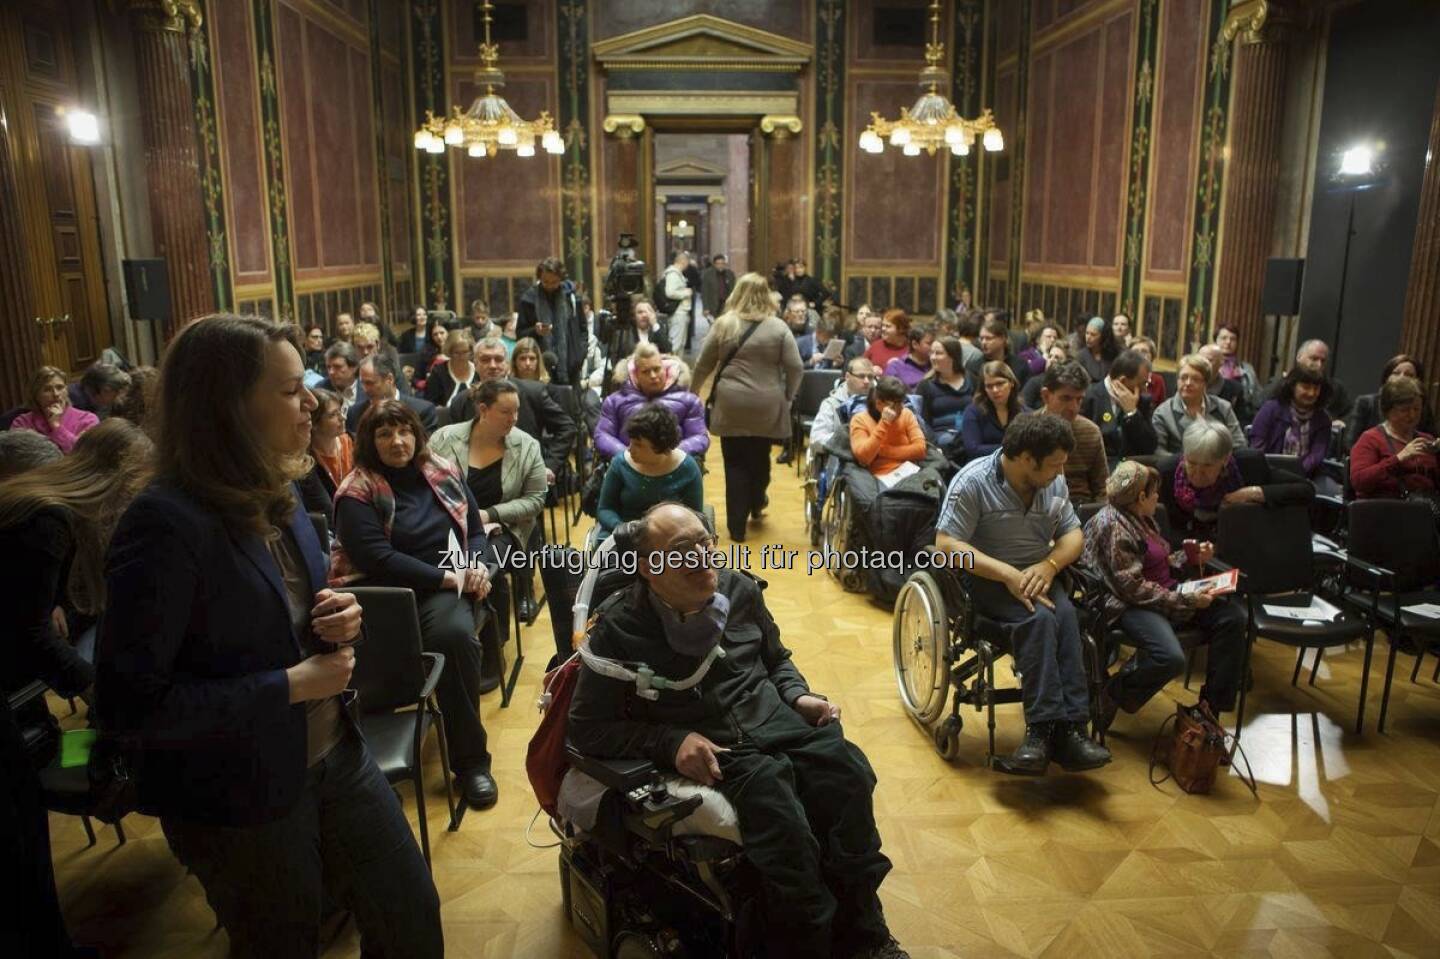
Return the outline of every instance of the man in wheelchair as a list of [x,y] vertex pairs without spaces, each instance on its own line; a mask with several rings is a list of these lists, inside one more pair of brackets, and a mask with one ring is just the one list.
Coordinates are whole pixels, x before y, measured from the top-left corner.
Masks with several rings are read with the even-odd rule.
[[[735,808],[746,857],[759,878],[764,942],[770,956],[905,957],[887,929],[877,890],[892,864],[882,852],[870,796],[877,780],[864,754],[842,736],[839,707],[812,693],[793,663],[753,577],[711,563],[713,539],[697,513],[677,504],[664,502],[622,532],[638,553],[638,580],[608,597],[597,609],[569,713],[569,744],[588,758],[643,759],[721,792]],[[637,684],[597,672],[596,657],[652,672],[657,681]],[[696,676],[702,677],[690,688],[672,688]]]
[[995,762],[999,771],[1025,775],[1043,775],[1052,759],[1068,771],[1092,770],[1110,762],[1110,752],[1086,735],[1089,699],[1079,622],[1069,595],[1055,578],[1082,555],[1083,529],[1069,500],[1062,472],[1075,441],[1068,422],[1057,416],[1043,413],[1021,415],[1010,422],[1000,450],[966,465],[950,483],[937,526],[936,546],[941,552],[964,558],[968,588],[980,614],[1011,629],[1015,668],[1020,675],[1026,724],[1025,740],[1009,757]]

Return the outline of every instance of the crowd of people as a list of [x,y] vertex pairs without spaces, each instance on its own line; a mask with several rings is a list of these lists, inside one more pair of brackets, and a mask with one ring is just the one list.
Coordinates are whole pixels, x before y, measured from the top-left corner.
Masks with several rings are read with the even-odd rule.
[[[1172,396],[1156,367],[1155,346],[1123,316],[1089,318],[1071,335],[1033,309],[1018,328],[1006,312],[961,303],[926,320],[861,304],[851,315],[796,261],[737,277],[715,256],[702,272],[680,251],[654,284],[666,302],[633,299],[634,326],[603,345],[594,308],[557,259],[544,259],[509,322],[495,321],[482,300],[463,318],[437,320],[419,306],[397,336],[370,303],[305,332],[267,319],[215,316],[191,322],[169,344],[160,370],[96,363],[73,385],[61,369],[42,366],[0,438],[0,542],[23,574],[6,582],[10,654],[0,660],[8,693],[39,680],[56,693],[93,700],[99,725],[136,736],[145,757],[137,808],[158,816],[175,855],[197,876],[239,954],[314,952],[320,915],[331,901],[353,912],[367,948],[386,955],[440,955],[439,900],[398,803],[359,734],[348,686],[364,621],[349,585],[383,585],[413,590],[424,649],[445,657],[437,695],[454,783],[470,808],[487,809],[499,799],[479,701],[499,683],[501,650],[528,582],[496,561],[501,544],[536,550],[544,507],[595,476],[597,540],[625,528],[707,550],[717,537],[702,525],[707,472],[724,469],[723,531],[739,543],[765,515],[776,446],[793,456],[791,409],[807,370],[838,371],[810,426],[809,449],[841,448],[877,478],[940,457],[952,475],[935,521],[937,548],[972,558],[965,577],[980,610],[1013,628],[1026,718],[1022,744],[996,768],[1018,774],[1097,769],[1111,758],[1087,727],[1091,713],[1076,612],[1061,574],[1077,561],[1098,573],[1106,588],[1101,615],[1131,638],[1137,651],[1102,690],[1100,727],[1149,701],[1184,665],[1176,630],[1198,624],[1212,648],[1200,699],[1215,715],[1234,707],[1241,677],[1245,614],[1232,598],[1179,588],[1211,558],[1219,511],[1228,503],[1305,504],[1330,477],[1362,497],[1440,499],[1440,463],[1419,362],[1402,354],[1384,365],[1376,391],[1353,402],[1327,372],[1327,344],[1303,342],[1290,368],[1262,387],[1230,327],[1178,361]],[[759,685],[800,717],[780,732],[778,752],[843,749],[837,736],[806,738],[840,715],[794,676],[758,594],[738,579],[675,580],[656,569],[643,574],[654,606],[626,607],[627,626],[671,643],[718,642],[727,617],[757,616]],[[54,728],[42,698],[2,717],[7,778],[21,816],[6,842],[28,869],[27,906],[37,929],[64,942],[34,771],[52,758],[20,729]],[[696,742],[672,729],[656,740],[585,732],[580,739],[713,781],[760,761],[715,731]],[[833,851],[797,863],[789,830],[761,824],[795,787],[768,781],[742,805],[758,862],[778,889],[829,882]],[[865,852],[864,883],[847,893],[875,956],[900,956],[873,895],[886,870],[865,788],[848,837]],[[841,926],[835,897],[800,907],[806,930]],[[603,725],[610,702],[591,679],[574,715]]]

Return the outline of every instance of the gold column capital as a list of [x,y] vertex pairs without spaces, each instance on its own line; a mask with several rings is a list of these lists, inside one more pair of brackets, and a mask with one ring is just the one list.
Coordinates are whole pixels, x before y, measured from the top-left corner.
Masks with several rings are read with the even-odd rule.
[[203,17],[198,0],[126,0],[125,5],[139,29],[149,32],[162,32],[191,33],[199,30],[203,23]]
[[604,119],[602,125],[604,132],[615,135],[620,139],[628,139],[643,132],[646,126],[644,117],[636,114],[609,114]]
[[1242,43],[1249,44],[1271,43],[1283,41],[1293,27],[1299,26],[1300,22],[1294,11],[1276,0],[1244,0],[1230,9],[1221,28],[1221,41],[1228,44],[1238,36]]
[[796,115],[767,114],[761,117],[759,124],[760,131],[776,140],[782,140],[793,134],[799,134],[803,128],[802,120]]

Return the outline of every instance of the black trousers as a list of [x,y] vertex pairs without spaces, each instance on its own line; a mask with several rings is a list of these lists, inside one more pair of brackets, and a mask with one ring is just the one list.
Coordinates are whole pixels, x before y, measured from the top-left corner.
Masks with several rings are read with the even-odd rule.
[[6,702],[0,700],[0,854],[11,891],[0,898],[0,954],[15,956],[70,956],[72,949],[58,901],[52,862],[48,815],[42,804],[40,785],[35,766],[37,760],[25,747],[20,726]]
[[443,713],[452,771],[458,774],[477,768],[489,771],[491,760],[487,747],[487,736],[479,715],[482,646],[476,637],[476,606],[469,595],[458,596],[452,591],[442,590],[426,594],[417,592],[416,597],[424,650],[444,654],[445,666],[436,690],[438,704]]
[[218,918],[230,936],[231,955],[245,959],[312,959],[319,955],[321,926],[326,902],[332,898],[354,914],[365,957],[441,957],[444,953],[439,897],[398,799],[371,757],[362,739],[348,727],[340,743],[307,773],[306,786],[297,805],[279,820],[250,828],[198,825],[161,817],[162,829],[178,860],[198,877]]
[[770,456],[773,440],[767,437],[720,437],[726,485],[726,524],[730,539],[738,541],[744,539],[750,515],[762,508],[770,480],[771,463]]
[[872,798],[876,777],[863,752],[845,739],[839,722],[812,728],[790,710],[784,710],[760,727],[749,731],[745,740],[718,754],[724,779],[715,785],[736,807],[746,855],[760,875],[765,904],[766,945],[771,956],[824,958],[886,943],[889,936],[877,890],[891,867],[875,825]]

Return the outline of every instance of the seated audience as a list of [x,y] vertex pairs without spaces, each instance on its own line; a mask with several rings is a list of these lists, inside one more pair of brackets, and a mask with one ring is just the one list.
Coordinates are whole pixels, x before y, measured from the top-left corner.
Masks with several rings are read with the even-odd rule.
[[818,451],[827,447],[831,439],[842,430],[848,435],[848,422],[855,408],[864,403],[877,377],[872,364],[863,356],[856,356],[847,360],[845,374],[832,391],[821,403],[812,422],[809,436],[811,449]]
[[478,382],[478,374],[473,360],[474,343],[468,330],[447,331],[444,347],[444,361],[438,363],[430,370],[425,382],[424,394],[427,401],[438,407],[448,406],[456,397],[469,389]]
[[721,646],[726,659],[710,671],[693,694],[653,703],[635,696],[630,684],[582,667],[569,714],[569,740],[583,755],[646,760],[721,791],[735,807],[748,859],[762,889],[760,923],[769,955],[802,957],[848,955],[873,959],[907,959],[889,935],[877,891],[891,864],[881,852],[873,811],[874,773],[861,751],[843,738],[840,706],[813,694],[792,660],[755,581],[743,573],[703,562],[695,572],[676,562],[652,567],[646,558],[660,552],[707,553],[715,541],[696,512],[668,502],[646,513],[634,535],[641,559],[639,580],[602,602],[587,644],[593,655],[628,662],[643,662],[668,677],[690,676],[713,647]]
[[1082,366],[1090,377],[1092,382],[1099,382],[1108,374],[1110,366],[1120,351],[1111,325],[1102,317],[1096,316],[1088,320],[1078,341],[1073,346],[1074,357]]
[[628,446],[624,452],[613,458],[602,482],[597,517],[601,540],[622,522],[637,519],[657,503],[674,501],[697,511],[703,509],[703,478],[697,461],[679,447],[680,429],[674,414],[660,404],[647,404],[630,414],[625,423]]
[[1214,419],[1197,419],[1187,428],[1182,441],[1183,454],[1162,466],[1161,501],[1165,504],[1171,541],[1178,543],[1185,539],[1209,540],[1214,538],[1221,506],[1232,503],[1261,503],[1273,506],[1306,504],[1314,499],[1314,487],[1302,477],[1282,470],[1272,470],[1263,454],[1235,444],[1231,432]]
[[[1173,550],[1154,520],[1160,500],[1161,474],[1155,469],[1129,460],[1118,465],[1108,484],[1108,504],[1086,523],[1083,558],[1087,567],[1102,576],[1106,587],[1103,603],[1104,621],[1118,626],[1134,645],[1136,652],[1105,686],[1100,702],[1100,729],[1109,728],[1119,708],[1132,715],[1185,669],[1186,655],[1176,635],[1176,628],[1197,628],[1207,640],[1206,679],[1198,699],[1215,716],[1235,707],[1244,655],[1247,615],[1243,606],[1231,598],[1201,591],[1184,594],[1177,592],[1187,559],[1185,551]],[[1200,573],[1215,551],[1211,542],[1198,543],[1190,573]]]
[[[520,403],[518,428],[540,442],[547,469],[547,480],[552,482],[555,474],[563,471],[574,444],[576,425],[574,420],[546,389],[544,384],[535,381],[511,378],[506,347],[501,339],[491,338],[477,344],[474,353],[479,382],[509,378],[519,391]],[[456,396],[449,405],[450,422],[457,423],[472,419],[475,414],[472,389]]]
[[[1043,375],[1031,375],[1025,382],[1019,391],[1021,405],[1024,410],[1031,411],[1038,410],[1042,404],[1040,392],[1043,387]],[[1054,364],[1069,361],[1071,355],[1068,340],[1062,337],[1053,341],[1046,352],[1045,361],[1047,369]]]
[[346,417],[346,430],[355,434],[360,420],[371,405],[387,399],[396,399],[414,411],[427,432],[437,427],[437,411],[434,405],[421,398],[400,393],[398,384],[401,376],[397,360],[383,351],[376,351],[361,362],[359,369],[359,380],[366,396],[361,401],[351,406]]
[[1030,376],[1037,376],[1043,373],[1048,364],[1047,358],[1051,345],[1061,338],[1058,328],[1052,324],[1045,322],[1043,315],[1036,309],[1037,317],[1026,325],[1028,344],[1018,355],[1027,365]]
[[1063,569],[1080,558],[1084,539],[1080,524],[1068,497],[1062,473],[1074,440],[1071,428],[1061,419],[1044,413],[1017,416],[1005,431],[1003,447],[966,465],[950,482],[937,524],[936,546],[961,573],[980,614],[1013,626],[1014,665],[1020,674],[1026,727],[1023,743],[1008,757],[995,760],[995,768],[1005,773],[1043,775],[1052,759],[1069,772],[1095,769],[1110,762],[1110,752],[1088,738],[1089,699],[1079,623],[1067,589],[1055,581]]
[[338,395],[331,391],[317,388],[312,390],[317,405],[311,415],[312,423],[309,453],[315,462],[310,475],[324,495],[325,505],[324,512],[330,528],[334,527],[333,502],[338,487],[354,467],[354,439],[345,429],[345,424],[340,414],[341,403]]
[[1084,504],[1104,501],[1109,470],[1102,436],[1099,427],[1080,413],[1081,403],[1090,384],[1088,376],[1078,362],[1068,361],[1046,369],[1042,391],[1042,411],[1058,417],[1070,424],[1074,438],[1074,447],[1068,455],[1064,471],[1070,502]]
[[902,357],[909,352],[909,332],[912,324],[909,316],[902,309],[891,309],[884,312],[881,322],[881,337],[870,342],[864,354],[880,372],[885,370],[891,360]]
[[1350,460],[1351,483],[1358,498],[1422,498],[1440,504],[1440,469],[1435,436],[1418,430],[1423,407],[1423,391],[1418,381],[1409,377],[1399,377],[1386,381],[1379,394],[1380,423],[1361,434],[1351,451]]
[[62,459],[63,455],[51,441],[30,430],[6,431],[0,432],[0,481]]
[[[491,773],[486,734],[478,712],[481,674],[481,647],[476,637],[478,623],[477,603],[489,594],[491,585],[485,562],[492,557],[479,512],[458,465],[429,451],[426,432],[414,410],[394,399],[379,400],[360,422],[356,437],[355,466],[336,493],[336,541],[332,549],[330,580],[331,586],[364,585],[407,587],[414,590],[424,648],[445,655],[445,667],[436,690],[449,747],[451,770],[466,801],[476,809],[493,807],[499,794]],[[453,535],[466,556],[465,571],[440,569]]]
[[390,327],[379,314],[379,310],[373,302],[363,301],[358,308],[358,317],[360,322],[372,324],[377,329],[383,342],[393,348],[398,345],[398,338]]
[[443,952],[438,896],[399,801],[374,761],[343,699],[354,664],[353,642],[361,636],[361,609],[354,596],[325,588],[325,559],[311,522],[296,502],[295,479],[309,441],[313,397],[302,386],[303,362],[294,328],[264,319],[214,316],[187,325],[166,349],[158,408],[158,480],[138,496],[119,522],[107,557],[106,606],[98,641],[96,700],[102,724],[139,745],[139,810],[159,817],[162,832],[180,863],[197,877],[235,956],[318,955],[325,900],[353,913],[365,953],[438,958]]
[[1110,324],[1115,340],[1117,351],[1122,351],[1130,347],[1132,336],[1130,318],[1124,314],[1117,314],[1111,318]]
[[433,322],[429,325],[426,343],[420,352],[420,358],[416,370],[415,389],[423,392],[429,376],[435,367],[445,363],[448,359],[445,347],[452,330],[442,322]]
[[[797,344],[802,362],[807,369],[839,369],[845,344],[841,331],[842,313],[838,307],[830,306],[817,324],[813,333],[797,336]],[[837,346],[832,349],[831,343],[838,340]]]
[[670,354],[671,346],[666,325],[660,322],[656,308],[650,299],[641,296],[632,298],[632,312],[634,319],[634,329],[619,328],[612,335],[611,342],[602,342],[599,346],[608,351],[614,348],[613,359],[617,366],[622,362],[621,358],[629,356],[640,343],[653,343],[662,354]]
[[341,405],[340,411],[343,418],[347,418],[351,408],[364,398],[359,384],[358,369],[360,361],[358,353],[353,345],[347,342],[340,341],[332,344],[325,352],[325,365],[326,377],[317,387],[334,393],[339,397]]
[[[982,390],[962,415],[961,434],[963,457],[966,461],[989,455],[1001,447],[1008,425],[1022,412],[1018,397],[1018,385],[1008,364],[998,361],[984,363],[980,378]],[[961,459],[952,455],[952,451],[946,451],[954,459]]]
[[142,427],[148,427],[149,412],[153,407],[158,386],[159,371],[154,367],[148,365],[129,370],[130,385],[111,407],[110,412],[112,416],[124,418]]
[[1301,474],[1314,479],[1328,452],[1331,440],[1331,420],[1325,409],[1331,387],[1330,381],[1322,374],[1310,368],[1298,366],[1291,370],[1275,397],[1265,402],[1257,413],[1250,432],[1250,447],[1269,453],[1300,456]]
[[77,382],[69,385],[67,392],[70,404],[75,409],[92,413],[102,419],[109,415],[112,407],[128,390],[131,384],[131,375],[111,363],[95,362],[88,367]]
[[1223,380],[1234,382],[1238,385],[1246,409],[1254,410],[1258,409],[1260,387],[1257,375],[1253,366],[1238,356],[1239,336],[1238,329],[1229,323],[1216,326],[1214,343],[1220,349],[1221,359],[1217,367],[1218,377]]
[[510,362],[512,374],[515,379],[546,383],[550,383],[550,374],[538,343],[534,338],[528,337],[518,340],[511,353]]
[[865,409],[854,412],[849,424],[852,454],[859,464],[868,468],[873,475],[882,476],[893,471],[905,462],[919,463],[926,455],[926,440],[918,421],[906,403],[907,392],[903,383],[893,376],[881,376],[868,393]]
[[977,344],[981,326],[985,315],[978,311],[959,312],[955,321],[956,337],[962,342],[962,349],[965,355],[965,368],[968,374],[977,379],[972,371],[977,364],[983,365],[985,358]]
[[[61,697],[91,696],[94,667],[72,644],[67,610],[89,618],[100,614],[105,604],[104,558],[116,521],[148,478],[154,449],[141,430],[127,421],[117,420],[99,425],[78,439],[72,454],[63,458],[54,444],[31,432],[0,433],[0,468],[13,477],[0,486],[0,552],[7,560],[0,613],[6,643],[0,662],[0,692],[11,694],[39,680]],[[13,710],[0,704],[0,771],[0,801],[5,802],[0,835],[8,881],[6,924],[0,942],[25,947],[12,955],[74,956],[56,895],[47,810],[43,808],[37,771],[54,761],[61,732],[42,695]],[[32,735],[46,729],[51,735]]]
[[963,414],[974,399],[974,380],[966,373],[963,363],[963,350],[961,342],[956,337],[944,337],[933,341],[930,350],[930,370],[920,382],[916,391],[921,401],[923,422],[929,425],[935,436],[936,445],[947,450],[959,435]]
[[31,379],[29,395],[31,405],[11,421],[10,430],[26,429],[36,432],[56,445],[62,453],[70,453],[81,434],[95,426],[99,421],[97,415],[77,408],[70,404],[64,371],[52,366],[42,366]]
[[[1383,418],[1379,410],[1379,391],[1357,397],[1346,422],[1344,441],[1345,449],[1350,449],[1364,432],[1378,425]],[[1407,354],[1398,354],[1387,361],[1382,370],[1380,386],[1392,379],[1403,376],[1413,378],[1423,385],[1425,381],[1424,369],[1420,361]],[[1418,427],[1422,433],[1436,434],[1435,419],[1428,403],[1422,400],[1422,412]]]
[[[519,417],[520,400],[517,388],[512,381],[497,379],[484,382],[475,388],[475,418],[442,428],[430,438],[430,451],[465,470],[465,481],[476,504],[481,525],[489,535],[496,523],[514,538],[513,548],[528,551],[543,509],[548,486],[545,464],[539,442],[515,426]],[[510,582],[523,582],[530,571],[503,567],[492,584],[491,605],[497,616],[497,634],[502,642],[510,634]]]
[[1091,384],[1082,402],[1081,413],[1099,427],[1108,457],[1113,461],[1132,456],[1155,454],[1158,441],[1152,423],[1153,407],[1144,387],[1149,375],[1149,364],[1138,350],[1128,349],[1121,352],[1111,365],[1110,372],[1102,382]]
[[1167,396],[1167,388],[1163,376],[1154,368],[1156,352],[1155,341],[1143,336],[1132,337],[1131,348],[1143,356],[1150,370],[1148,379],[1144,385],[1144,391],[1150,398],[1152,407],[1157,407],[1164,402]]
[[352,344],[355,322],[351,314],[347,312],[342,312],[336,316],[333,324],[335,332],[330,344],[343,343]]
[[483,298],[471,301],[469,323],[463,328],[471,334],[472,343],[477,342],[490,336],[499,336],[501,331],[491,320],[488,304]]
[[904,385],[907,391],[914,392],[920,381],[930,371],[930,353],[934,338],[933,333],[926,327],[913,323],[907,334],[909,349],[905,355],[891,360],[884,369],[884,375],[896,378]]
[[307,328],[304,344],[305,348],[304,363],[307,371],[322,372],[324,367],[325,345],[325,338],[323,329],[318,324]]
[[[381,339],[378,327],[370,323],[363,322],[356,325],[350,341],[355,348],[358,359],[362,361],[376,351],[380,347]],[[406,352],[419,352],[420,346],[423,346],[423,340],[415,350],[407,350]]]
[[1211,369],[1208,362],[1196,354],[1190,354],[1181,358],[1177,378],[1177,391],[1175,396],[1158,406],[1152,415],[1152,425],[1157,437],[1157,451],[1165,453],[1175,453],[1181,450],[1183,437],[1187,428],[1197,420],[1208,419],[1218,423],[1228,430],[1235,445],[1245,446],[1245,437],[1230,403],[1208,393],[1207,389],[1211,376]]
[[[1330,348],[1323,340],[1311,339],[1301,344],[1296,353],[1295,365],[1308,367],[1323,375],[1327,374],[1327,366],[1330,354]],[[1352,404],[1348,391],[1343,382],[1331,378],[1332,391],[1326,408],[1332,419],[1344,420],[1350,411]],[[1267,383],[1260,395],[1259,402],[1273,398],[1283,384],[1288,370]]]
[[802,293],[794,293],[787,299],[783,318],[797,341],[802,337],[813,333],[819,321],[819,315],[812,309]]
[[412,313],[412,328],[400,334],[397,348],[399,352],[408,354],[424,352],[429,339],[429,331],[430,323],[427,309],[423,306],[417,306]]
[[704,407],[698,396],[689,390],[689,371],[677,357],[663,357],[654,343],[643,343],[637,346],[627,365],[629,372],[622,385],[603,400],[594,438],[595,451],[602,458],[608,459],[624,452],[631,445],[624,426],[632,414],[647,404],[655,404],[669,410],[677,420],[681,433],[678,447],[683,452],[699,458],[709,448],[709,434],[706,426]]
[[1217,344],[1203,344],[1196,352],[1210,365],[1211,374],[1206,391],[1230,404],[1238,420],[1247,424],[1253,417],[1253,413],[1239,381],[1222,378],[1217,370],[1224,359],[1223,352]]
[[518,312],[512,312],[507,317],[502,327],[502,334],[500,338],[506,350],[507,361],[519,338],[517,333],[519,317]]
[[981,360],[972,360],[967,367],[967,374],[979,379],[984,363],[1001,362],[1011,369],[1016,385],[1017,399],[1020,387],[1028,380],[1030,373],[1028,364],[1012,351],[1008,326],[1002,313],[989,313],[980,324],[977,342],[981,355]]

